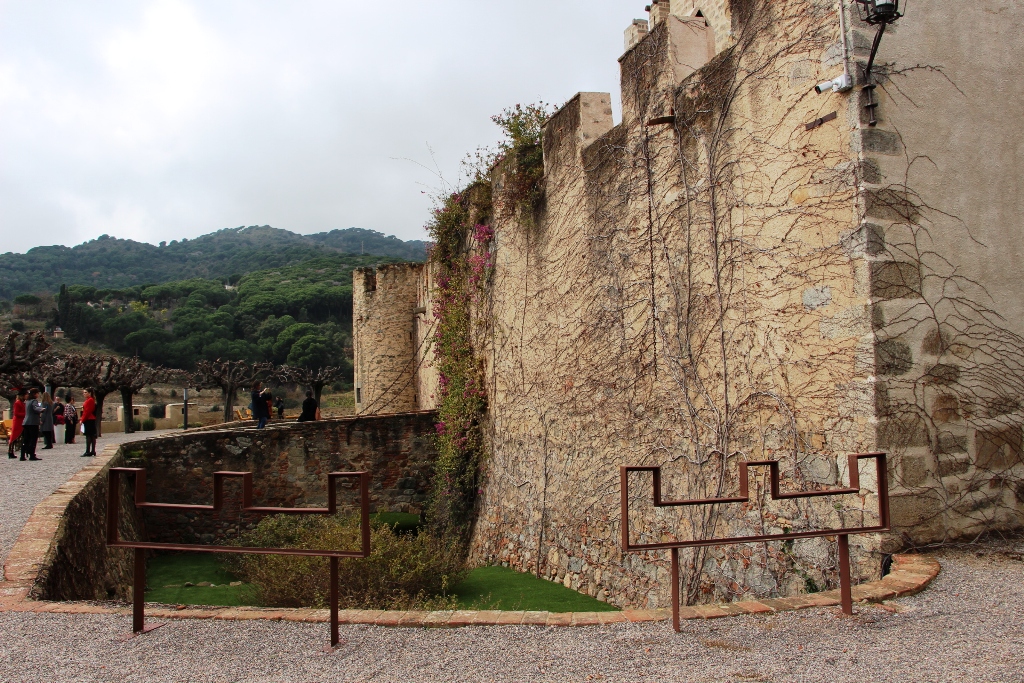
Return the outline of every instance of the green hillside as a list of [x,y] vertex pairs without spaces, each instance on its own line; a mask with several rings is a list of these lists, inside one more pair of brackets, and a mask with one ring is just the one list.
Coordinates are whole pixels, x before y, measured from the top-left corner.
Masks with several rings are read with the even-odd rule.
[[90,286],[100,290],[125,289],[140,285],[164,283],[194,278],[237,281],[241,276],[254,271],[288,267],[314,258],[344,254],[370,254],[405,261],[420,261],[425,259],[426,242],[403,240],[374,231],[353,228],[312,235],[302,235],[266,226],[245,228],[226,229],[190,240],[173,241],[159,246],[106,236],[74,247],[54,246],[33,248],[24,254],[8,253],[0,255],[0,299],[11,300],[20,295],[56,291],[61,284]]
[[198,360],[241,359],[314,368],[351,363],[352,271],[356,268],[401,260],[389,257],[335,253],[288,266],[252,272],[242,277],[236,286],[226,286],[222,281],[200,278],[118,289],[101,289],[85,285],[64,286],[54,301],[41,301],[36,307],[36,317],[61,326],[72,342],[138,356],[152,363],[190,370]]

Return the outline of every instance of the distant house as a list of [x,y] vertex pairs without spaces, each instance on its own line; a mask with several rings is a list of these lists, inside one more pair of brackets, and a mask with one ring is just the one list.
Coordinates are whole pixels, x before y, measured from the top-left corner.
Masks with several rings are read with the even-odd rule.
[[58,326],[59,327],[55,327],[52,334],[54,339],[65,339],[65,333],[62,328]]

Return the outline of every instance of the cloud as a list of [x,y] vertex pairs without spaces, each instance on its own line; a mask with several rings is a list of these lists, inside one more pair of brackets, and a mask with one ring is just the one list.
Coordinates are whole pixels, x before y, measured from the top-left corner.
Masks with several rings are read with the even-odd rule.
[[488,117],[515,102],[563,101],[579,90],[616,91],[622,30],[633,17],[612,0],[520,0],[515,3],[482,3],[465,0],[358,2],[343,0],[224,0],[212,3],[184,0],[0,3],[0,218],[4,252],[52,243],[75,244],[103,233],[153,242],[188,237],[241,224],[268,224],[304,233],[355,226],[379,230],[408,239],[420,238],[430,202],[421,191],[439,181],[408,158],[439,167],[449,181],[457,179],[460,158],[480,145],[494,144],[498,134]]

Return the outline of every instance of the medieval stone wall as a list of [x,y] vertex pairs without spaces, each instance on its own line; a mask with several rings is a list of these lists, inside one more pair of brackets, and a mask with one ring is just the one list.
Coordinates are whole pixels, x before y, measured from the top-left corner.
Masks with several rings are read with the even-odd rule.
[[[371,511],[420,513],[426,499],[435,455],[432,438],[435,419],[432,413],[410,413],[373,417],[350,418],[301,424],[273,425],[263,430],[221,430],[151,439],[125,449],[129,466],[147,468],[147,497],[150,502],[185,504],[211,504],[214,471],[253,472],[254,504],[267,507],[326,507],[328,472],[370,471],[373,476],[371,487]],[[225,509],[218,513],[145,510],[144,518],[148,540],[160,542],[216,544],[231,540],[260,521],[262,515],[240,514],[241,480],[230,480],[225,487]],[[339,504],[355,505],[358,491],[347,484],[340,489]]]
[[[958,160],[982,143],[997,168],[977,168],[977,178],[1020,177],[999,143],[1011,135],[949,134],[973,102],[982,102],[987,130],[998,131],[998,101],[1021,87],[996,90],[973,81],[973,95],[946,113],[941,109],[959,85],[947,78],[950,45],[981,70],[1010,62],[982,51],[971,57],[953,8],[915,7],[921,27],[894,29],[882,45],[909,39],[883,70],[878,127],[867,126],[864,90],[818,96],[812,87],[843,72],[837,3],[819,0],[684,2],[654,5],[650,32],[631,27],[622,66],[623,123],[613,126],[608,95],[582,92],[549,120],[544,133],[544,198],[540,206],[497,211],[487,298],[475,306],[474,345],[486,368],[490,449],[472,550],[475,562],[509,564],[617,604],[663,606],[669,595],[664,555],[623,555],[619,547],[618,465],[663,465],[669,498],[735,496],[738,460],[779,459],[790,491],[847,482],[844,454],[882,449],[891,453],[894,535],[857,538],[855,571],[861,579],[877,574],[882,551],[1024,524],[1024,412],[1024,343],[1019,335],[1020,279],[1006,278],[976,256],[984,245],[1001,264],[1019,253],[1008,208],[1020,197],[958,173]],[[639,478],[629,491],[642,539],[740,535],[874,523],[876,481],[866,476],[859,496],[794,503],[771,502],[759,474],[750,505],[677,512],[645,508],[651,481]],[[684,558],[687,601],[794,593],[835,584],[835,545],[822,539],[687,553]],[[872,31],[847,7],[852,71],[861,86]],[[495,206],[502,208],[503,174],[516,172],[502,165],[493,177]],[[1019,39],[1007,37],[1004,47],[1017,56],[1024,51]],[[421,349],[412,361],[422,373],[430,358]],[[1000,9],[1003,0],[987,0],[976,12]],[[984,231],[992,246],[973,240]]]
[[[613,128],[606,95],[581,94],[550,120],[545,131],[545,205],[535,218],[497,223],[491,311],[490,383],[492,448],[474,550],[477,561],[507,563],[618,604],[665,605],[668,597],[665,557],[624,555],[619,548],[618,466],[665,465],[672,497],[735,495],[738,460],[780,458],[793,489],[835,484],[846,478],[841,455],[874,447],[872,376],[867,264],[848,239],[855,229],[855,189],[860,168],[850,160],[849,111],[809,132],[804,125],[824,114],[793,71],[817,77],[827,72],[823,57],[835,38],[800,22],[795,14],[773,17],[799,34],[786,37],[767,27],[730,61],[718,56],[696,74],[686,57],[705,36],[667,18],[622,59],[623,124]],[[690,554],[690,600],[788,593],[835,582],[835,550],[823,540]],[[643,511],[633,523],[645,538],[825,528],[872,517],[874,484],[867,483],[861,497],[789,505],[768,501],[762,490],[751,507],[682,514]],[[861,539],[859,575],[878,573],[877,538]],[[650,480],[637,479],[630,496],[640,509],[650,497]],[[769,42],[780,48],[781,58],[765,58]]]
[[417,410],[419,405],[416,379],[418,283],[424,268],[422,264],[397,264],[356,270],[353,277],[353,314],[354,366],[357,414],[373,414],[379,412],[401,412]]

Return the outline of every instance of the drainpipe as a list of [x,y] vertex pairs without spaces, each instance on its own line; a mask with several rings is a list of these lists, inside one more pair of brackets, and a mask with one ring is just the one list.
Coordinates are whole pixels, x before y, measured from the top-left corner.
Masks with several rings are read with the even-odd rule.
[[839,15],[843,56],[844,80],[852,85],[852,79],[849,65],[851,56],[847,26],[845,15],[845,4],[844,0],[838,0],[839,4]]

